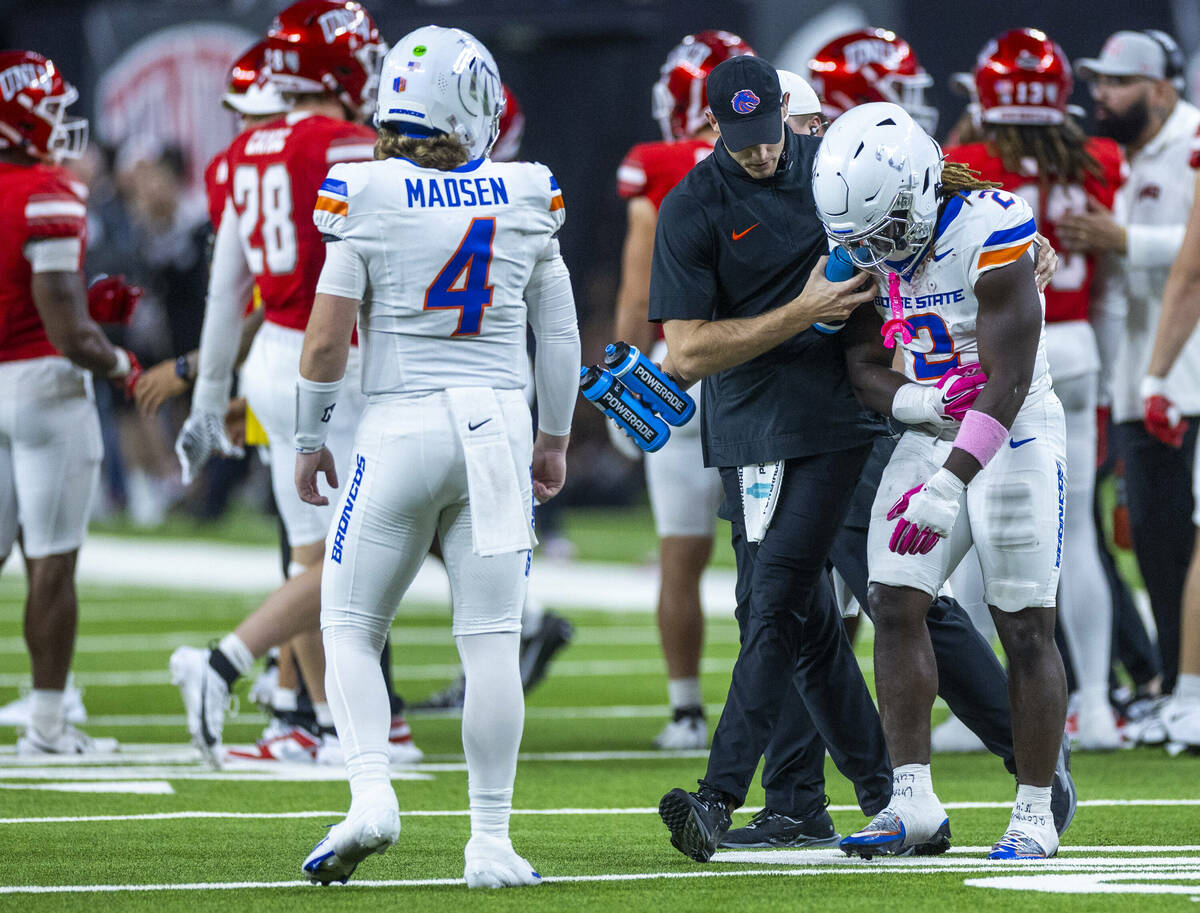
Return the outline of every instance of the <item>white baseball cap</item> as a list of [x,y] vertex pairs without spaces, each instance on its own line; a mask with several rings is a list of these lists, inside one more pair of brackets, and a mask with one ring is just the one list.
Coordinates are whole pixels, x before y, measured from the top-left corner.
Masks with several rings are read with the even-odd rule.
[[1085,58],[1077,61],[1077,69],[1087,79],[1094,79],[1096,75],[1111,76],[1139,76],[1156,80],[1170,80],[1174,83],[1178,77],[1166,42],[1175,43],[1165,34],[1158,40],[1145,32],[1122,30],[1111,35],[1104,45],[1099,58]]
[[813,115],[821,113],[821,104],[815,92],[809,83],[801,76],[791,71],[780,69],[778,73],[782,92],[789,95],[787,116],[802,115]]

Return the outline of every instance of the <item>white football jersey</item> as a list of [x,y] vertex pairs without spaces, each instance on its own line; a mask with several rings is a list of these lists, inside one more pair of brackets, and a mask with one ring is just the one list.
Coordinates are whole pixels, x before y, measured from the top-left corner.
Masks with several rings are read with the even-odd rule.
[[403,158],[333,166],[320,189],[313,219],[322,233],[350,244],[365,266],[366,280],[358,324],[363,360],[363,391],[366,395],[426,392],[470,385],[519,390],[525,382],[527,314],[524,294],[536,261],[559,253],[554,236],[566,218],[562,195],[550,170],[541,164],[522,162],[498,163],[480,158],[451,171],[423,168]]
[[[979,304],[973,287],[983,273],[1016,261],[1021,256],[1035,257],[1032,247],[1036,226],[1032,210],[1023,199],[999,189],[957,195],[948,201],[936,229],[932,250],[925,255],[915,271],[901,272],[900,292],[906,319],[913,333],[913,339],[904,349],[905,375],[916,383],[933,384],[952,368],[979,362],[976,323]],[[1045,299],[1039,294],[1044,318],[1027,402],[1052,388],[1045,351]],[[885,280],[879,280],[881,295],[875,298],[875,306],[885,321],[892,317]]]

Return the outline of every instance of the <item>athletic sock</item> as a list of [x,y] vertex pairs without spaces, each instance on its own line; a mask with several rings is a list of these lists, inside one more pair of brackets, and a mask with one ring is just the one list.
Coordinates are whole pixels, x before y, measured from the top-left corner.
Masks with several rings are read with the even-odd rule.
[[668,680],[668,693],[671,709],[675,711],[685,708],[703,708],[703,702],[699,678],[695,677]]
[[52,740],[58,737],[65,727],[64,690],[32,689],[31,696],[30,728],[39,736],[47,740]]
[[937,799],[932,789],[930,764],[908,764],[896,767],[893,771],[893,800],[908,801],[918,801],[931,798]]
[[1200,703],[1200,675],[1194,674],[1179,674],[1173,696],[1179,703]]
[[313,709],[317,724],[322,730],[334,728],[334,719],[328,702],[313,702]]
[[273,692],[272,701],[272,709],[278,713],[294,713],[297,709],[298,693],[297,689],[276,687]]
[[486,835],[502,839],[507,838],[517,757],[524,722],[524,704],[518,658],[520,637],[516,634],[476,634],[455,637],[466,677],[462,729],[462,736],[468,771],[468,782],[472,835]]
[[323,630],[323,641],[326,658],[326,678],[327,705],[336,726],[352,793],[352,810],[355,802],[365,801],[380,790],[391,790],[389,771],[390,756],[388,742],[390,719],[388,696],[379,662],[388,619],[380,619],[380,631],[369,631],[355,624],[326,624]]
[[1054,821],[1051,808],[1051,787],[1037,787],[1023,784],[1019,784],[1009,827],[1024,830],[1043,831],[1047,829],[1054,830]]
[[254,657],[251,651],[236,634],[231,633],[226,635],[210,653],[209,664],[225,681],[231,691],[237,679],[246,673],[254,662]]

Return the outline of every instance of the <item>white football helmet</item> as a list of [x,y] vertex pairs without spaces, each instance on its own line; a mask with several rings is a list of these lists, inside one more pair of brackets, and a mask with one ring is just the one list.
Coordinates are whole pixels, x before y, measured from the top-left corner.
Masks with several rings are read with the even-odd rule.
[[504,104],[502,84],[496,63],[487,48],[470,34],[460,29],[425,26],[407,34],[389,51],[383,62],[375,121],[377,125],[386,124],[403,133],[422,135],[440,132],[456,136],[466,147],[472,160],[488,155],[497,137]]
[[944,159],[940,147],[901,106],[890,103],[867,103],[850,109],[831,124],[819,147],[813,170],[813,190],[818,213],[828,237],[845,248],[860,267],[884,275],[895,267],[922,251],[934,234],[939,204],[938,195]]

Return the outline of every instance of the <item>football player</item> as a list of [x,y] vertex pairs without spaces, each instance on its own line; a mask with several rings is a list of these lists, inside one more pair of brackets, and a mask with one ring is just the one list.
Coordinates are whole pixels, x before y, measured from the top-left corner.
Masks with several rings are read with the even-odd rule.
[[[661,749],[699,749],[707,745],[707,729],[699,676],[703,639],[703,617],[700,599],[700,577],[710,558],[721,489],[719,472],[703,465],[699,420],[674,429],[669,442],[659,451],[645,456],[646,481],[659,542],[660,576],[657,618],[666,667],[672,719],[653,741]],[[710,30],[686,36],[669,54],[653,91],[653,113],[662,130],[664,141],[638,144],[626,154],[617,172],[617,193],[629,201],[614,330],[616,339],[635,345],[660,362],[666,351],[659,327],[648,321],[650,272],[658,209],[664,197],[696,163],[710,155],[717,137],[707,120],[706,76],[715,66],[730,57],[755,53],[739,36],[724,31]],[[613,445],[625,456],[636,459],[642,453],[613,423],[605,422]],[[700,383],[690,391],[694,399],[700,397]]]
[[75,640],[78,606],[74,582],[77,553],[85,534],[90,503],[98,481],[102,444],[90,372],[116,380],[132,391],[141,372],[134,355],[111,344],[89,312],[89,302],[98,318],[128,320],[134,303],[127,300],[114,313],[102,314],[89,298],[82,270],[87,231],[86,190],[58,162],[82,155],[87,141],[87,120],[65,113],[79,95],[50,60],[32,51],[7,51],[0,54],[0,198],[5,217],[0,223],[0,454],[0,566],[18,538],[24,555],[28,582],[24,627],[33,674],[28,728],[16,745],[19,755],[84,754],[115,751],[115,739],[92,739],[67,722],[63,699]]
[[[841,841],[844,852],[860,856],[943,853],[951,843],[948,818],[931,784],[929,726],[939,676],[925,622],[930,602],[973,543],[983,571],[985,596],[1009,662],[1009,683],[1018,790],[1009,826],[988,857],[998,859],[1047,858],[1058,850],[1050,797],[1066,714],[1065,672],[1054,639],[1056,592],[1062,556],[1066,476],[1064,413],[1051,388],[1045,353],[1043,301],[1034,276],[1034,215],[1029,205],[960,165],[944,165],[941,149],[900,106],[873,102],[843,114],[827,132],[814,167],[814,196],[826,233],[880,280],[876,311],[858,309],[844,331],[852,382],[863,404],[915,427],[904,434],[886,468],[872,508],[868,542],[869,598],[874,613],[876,686],[893,772],[893,799],[866,827]],[[950,371],[976,367],[988,380],[960,422],[930,418],[936,382]],[[888,346],[902,346],[905,373],[892,371],[892,350],[880,344],[881,331]]]
[[[260,608],[210,651],[181,647],[171,656],[171,675],[183,694],[191,738],[211,765],[221,764],[221,730],[229,689],[267,649],[290,639],[312,697],[318,724],[327,736],[323,749],[335,761],[338,752],[324,690],[324,659],[318,626],[321,558],[332,512],[300,501],[291,483],[294,378],[322,257],[319,233],[305,216],[331,163],[371,159],[374,134],[359,124],[373,108],[384,46],[370,14],[355,1],[301,0],[279,13],[268,32],[264,57],[269,79],[291,105],[288,115],[242,133],[227,151],[228,188],[215,239],[208,298],[191,412],[175,446],[188,482],[212,454],[236,455],[242,452],[229,441],[223,427],[244,307],[256,285],[265,315],[243,368],[242,389],[268,437],[273,490],[291,548],[293,574]],[[331,444],[343,458],[348,452],[361,399],[348,396],[339,414],[330,416]],[[359,370],[356,351],[349,371]]]
[[[378,162],[332,167],[318,195],[314,220],[328,243],[296,383],[295,486],[305,503],[328,504],[318,489],[318,473],[333,487],[345,476],[325,559],[321,620],[329,669],[327,685],[350,777],[352,800],[347,818],[330,829],[302,865],[313,882],[346,881],[363,858],[386,850],[398,837],[401,821],[387,766],[388,705],[376,659],[402,597],[437,535],[454,590],[453,632],[467,677],[462,729],[467,768],[472,833],[465,849],[464,879],[469,887],[534,886],[541,878],[510,844],[508,825],[524,708],[518,659],[522,606],[533,537],[529,514],[532,497],[545,502],[562,488],[579,361],[579,341],[570,279],[555,240],[565,216],[561,191],[548,168],[534,163],[492,163],[487,156],[497,137],[502,101],[499,73],[488,50],[464,31],[427,26],[405,36],[385,59],[376,121]],[[342,464],[327,446],[328,415],[349,395],[345,370],[357,317],[364,351],[361,389],[368,397],[350,458]],[[536,382],[540,409],[536,441],[524,388],[526,321],[537,336]]]
[[[1121,336],[1119,309],[1107,308],[1094,254],[1067,254],[1046,289],[1046,354],[1066,419],[1069,474],[1063,552],[1068,572],[1062,576],[1059,607],[1077,684],[1078,746],[1085,749],[1116,749],[1121,743],[1107,694],[1113,619],[1111,597],[1101,563],[1093,509],[1097,444],[1097,410],[1100,378],[1109,374]],[[1125,165],[1119,146],[1111,140],[1087,137],[1066,109],[1073,85],[1070,63],[1059,46],[1040,31],[1017,28],[990,42],[981,52],[974,72],[975,92],[984,141],[946,149],[947,159],[967,166],[1030,204],[1040,229],[1057,248],[1056,222],[1065,214],[1099,206],[1111,211],[1115,192],[1124,180]]]

